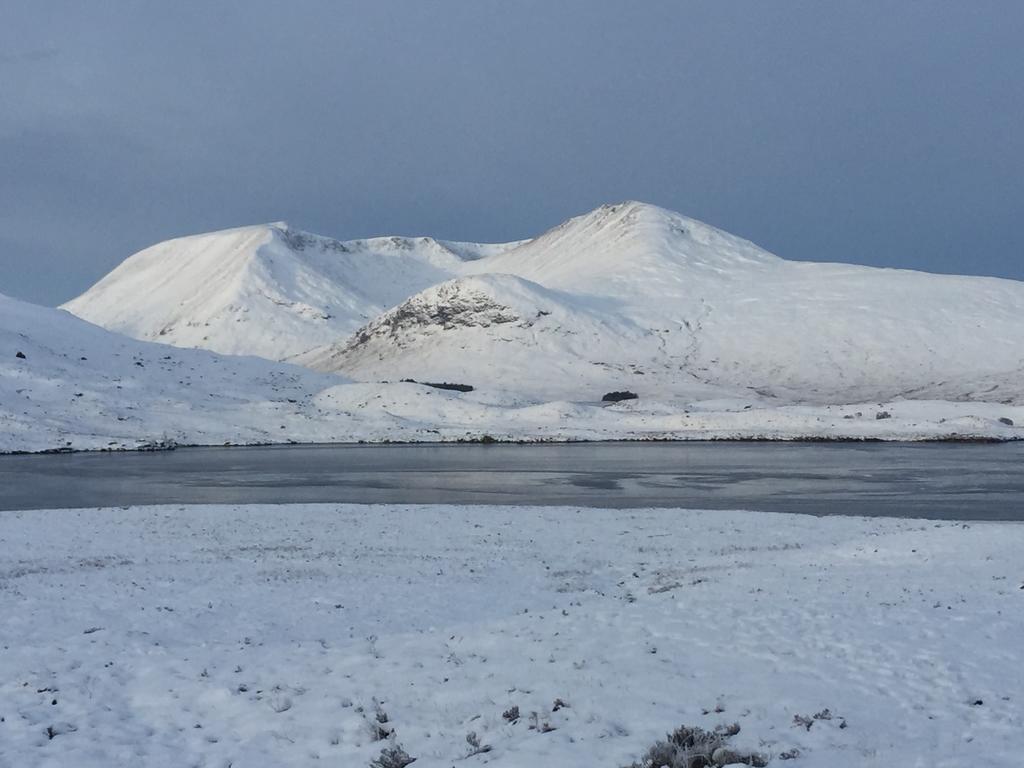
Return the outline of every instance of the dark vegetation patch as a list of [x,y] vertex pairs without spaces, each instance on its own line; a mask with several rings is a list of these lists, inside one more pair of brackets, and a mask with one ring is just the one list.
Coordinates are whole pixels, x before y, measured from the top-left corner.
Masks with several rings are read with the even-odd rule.
[[757,753],[747,753],[731,748],[729,740],[741,730],[738,724],[716,726],[711,732],[698,727],[681,726],[651,746],[640,760],[625,768],[716,768],[727,765],[740,764],[762,768],[769,762],[766,757]]
[[379,756],[370,762],[370,768],[404,768],[416,761],[416,758],[412,757],[399,745],[384,748]]
[[474,391],[473,385],[445,382],[422,382],[409,378],[400,380],[404,383],[412,383],[439,389],[463,392],[469,392]]
[[614,391],[606,393],[602,398],[602,402],[618,402],[626,400],[631,400],[638,399],[638,395],[633,392],[624,390],[622,391]]

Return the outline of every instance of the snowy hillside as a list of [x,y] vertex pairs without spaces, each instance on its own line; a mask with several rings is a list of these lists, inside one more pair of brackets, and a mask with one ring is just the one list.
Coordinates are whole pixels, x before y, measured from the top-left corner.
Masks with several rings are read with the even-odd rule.
[[[244,444],[282,442],[427,441],[478,440],[486,436],[504,440],[565,440],[849,437],[855,439],[1016,438],[1024,421],[1024,408],[985,403],[916,402],[841,406],[786,406],[760,398],[723,400],[704,398],[684,405],[652,401],[631,402],[607,407],[596,401],[531,403],[515,393],[480,390],[463,394],[411,383],[355,383],[338,376],[251,357],[239,357],[137,341],[92,325],[62,311],[33,305],[0,296],[0,452],[65,449],[131,449],[168,441],[181,444]],[[549,307],[553,317],[572,312],[555,294],[514,279],[487,278],[465,282],[519,288],[524,307]],[[601,323],[580,311],[576,323]],[[629,328],[611,329],[628,337]]]
[[[575,400],[613,389],[632,388],[644,396],[671,399],[697,397],[713,389],[732,394],[745,391],[790,402],[833,403],[917,396],[1021,402],[1018,371],[1024,363],[1024,284],[1012,281],[781,260],[750,243],[685,217],[648,205],[629,203],[605,207],[570,221],[517,248],[464,264],[462,271],[479,275],[509,273],[557,293],[576,312],[539,318],[513,311],[517,299],[494,284],[489,293],[494,307],[520,319],[486,326],[476,322],[436,322],[442,311],[412,312],[432,304],[443,309],[447,297],[431,287],[347,339],[298,358],[298,362],[368,380],[407,377],[460,378],[468,383],[517,391],[534,397]],[[965,377],[975,381],[969,389],[955,383]]]
[[[92,325],[61,311],[0,297],[0,452],[64,449],[130,449],[168,441],[180,444],[238,444],[300,442],[514,440],[715,439],[759,438],[776,439],[827,438],[880,439],[1017,438],[1024,423],[1024,407],[993,403],[925,401],[830,406],[788,405],[760,397],[722,399],[712,390],[684,404],[643,399],[610,406],[596,401],[535,403],[517,393],[485,389],[462,394],[413,383],[360,383],[296,366],[137,341]],[[559,295],[515,278],[488,276],[449,283],[436,290],[461,297],[445,305],[458,308],[500,289],[504,297],[515,296],[519,324],[533,311],[552,313],[535,318],[538,336],[550,332],[563,349],[557,329],[544,326],[547,317],[572,319],[574,324],[610,336],[618,334],[623,350],[637,331],[629,325],[605,327],[605,320],[572,306]],[[463,313],[499,328],[513,323],[492,307],[475,303]],[[386,339],[389,327],[402,328],[401,312],[373,331]],[[504,376],[530,360],[510,357],[499,373]],[[972,392],[977,383],[963,379],[957,391]],[[577,373],[570,361],[564,375]]]
[[449,278],[467,261],[500,251],[502,247],[443,242],[428,238],[380,238],[342,242],[305,233],[278,222],[182,238],[161,243],[133,255],[84,294],[66,304],[64,308],[88,321],[133,337],[185,347],[203,348],[228,354],[245,354],[281,359],[350,334],[369,320],[421,289]]
[[603,312],[571,293],[554,291],[536,283],[508,274],[484,274],[456,279],[427,289],[385,313],[350,337],[343,347],[328,346],[294,358],[294,362],[321,370],[352,369],[363,378],[399,378],[410,370],[418,380],[472,382],[492,390],[507,391],[538,402],[559,399],[597,399],[629,369],[637,348],[650,342],[651,333],[619,314]]
[[162,345],[141,342],[101,329],[59,310],[36,306],[0,295],[0,451],[75,448],[130,448],[166,440],[200,443],[281,441],[283,434],[309,434],[307,423],[313,422],[310,399],[317,391],[344,383],[342,379],[256,358],[227,357],[200,350],[178,350]]

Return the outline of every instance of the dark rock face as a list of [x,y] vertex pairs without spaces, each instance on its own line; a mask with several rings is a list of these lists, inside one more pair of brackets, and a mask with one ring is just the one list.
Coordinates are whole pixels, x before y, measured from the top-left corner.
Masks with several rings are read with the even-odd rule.
[[618,402],[628,400],[638,399],[638,395],[636,393],[629,391],[614,391],[605,394],[602,398],[602,402]]
[[342,243],[333,239],[315,236],[287,227],[275,227],[276,232],[290,249],[297,252],[301,252],[315,247],[324,252],[331,251],[341,253],[346,253],[350,250]]
[[875,416],[876,420],[881,420],[888,419],[892,418],[892,414],[887,411],[880,411]]
[[26,355],[22,352],[21,351],[17,351],[15,357],[19,359],[26,359]]
[[1003,424],[1007,426],[1014,426],[1014,422],[1012,419],[1005,417],[1001,417],[998,421]]

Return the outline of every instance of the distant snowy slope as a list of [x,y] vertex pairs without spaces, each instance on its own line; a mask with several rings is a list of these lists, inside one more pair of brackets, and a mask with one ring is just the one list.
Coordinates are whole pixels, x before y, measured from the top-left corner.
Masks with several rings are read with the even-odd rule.
[[[621,371],[634,359],[636,348],[657,343],[658,336],[615,313],[608,313],[568,293],[558,292],[516,276],[504,274],[485,274],[458,278],[424,290],[371,322],[341,345],[328,346],[298,357],[293,361],[319,370],[353,369],[363,378],[401,378],[403,374],[414,374],[417,379],[431,381],[473,382],[538,401],[561,399],[600,399],[612,371]],[[565,392],[574,392],[576,398],[565,398]]]
[[278,360],[346,335],[418,290],[449,278],[467,261],[500,252],[502,247],[438,241],[430,238],[387,237],[343,242],[304,233],[279,222],[187,237],[161,243],[131,256],[87,292],[64,305],[72,313],[107,328],[138,338],[181,346],[203,348],[230,354],[250,354]]

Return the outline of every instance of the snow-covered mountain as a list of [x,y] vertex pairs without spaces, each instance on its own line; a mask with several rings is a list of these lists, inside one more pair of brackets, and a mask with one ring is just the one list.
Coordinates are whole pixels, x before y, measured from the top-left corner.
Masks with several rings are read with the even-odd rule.
[[[345,340],[297,359],[315,368],[342,371],[357,378],[448,377],[522,392],[541,398],[580,399],[584,392],[626,388],[657,398],[698,397],[714,388],[726,393],[751,392],[784,400],[822,403],[897,398],[926,390],[934,397],[1017,400],[1019,371],[1024,363],[1024,284],[1015,281],[938,275],[844,265],[784,261],[746,241],[685,217],[648,205],[629,203],[605,207],[570,221],[517,248],[463,265],[463,271],[483,277],[507,272],[553,293],[576,312],[534,318],[504,282],[489,285],[490,311],[520,318],[487,327],[461,311],[455,320],[444,313],[453,290],[462,295],[470,288],[457,280],[446,293],[430,287]],[[974,379],[977,385],[966,389],[952,383],[963,378]],[[600,317],[599,326],[581,319]]]
[[282,222],[180,238],[161,243],[134,254],[85,293],[64,305],[68,311],[106,328],[140,339],[231,354],[248,354],[279,360],[347,335],[409,295],[458,273],[464,263],[500,251],[502,247],[440,241],[429,238],[387,237],[341,242],[292,229]]
[[343,243],[271,225],[170,241],[135,255],[66,308],[94,322],[137,337],[292,361],[366,381],[410,379],[454,381],[536,402],[594,400],[609,390],[630,389],[644,397],[668,401],[755,396],[784,402],[843,403],[911,397],[1021,402],[1020,372],[1024,365],[1024,283],[988,278],[947,276],[848,265],[786,261],[716,228],[651,205],[633,202],[603,207],[570,220],[532,240],[500,245],[452,243],[426,238],[383,238]]

